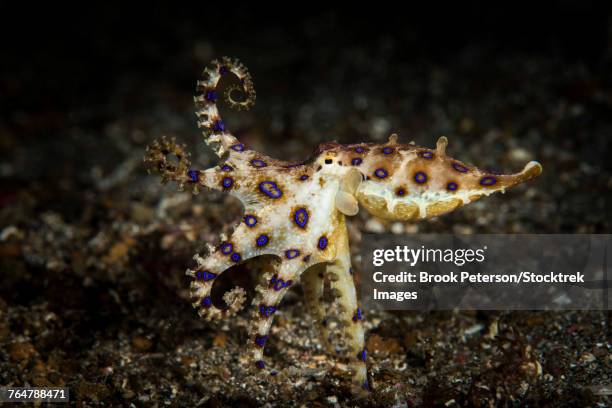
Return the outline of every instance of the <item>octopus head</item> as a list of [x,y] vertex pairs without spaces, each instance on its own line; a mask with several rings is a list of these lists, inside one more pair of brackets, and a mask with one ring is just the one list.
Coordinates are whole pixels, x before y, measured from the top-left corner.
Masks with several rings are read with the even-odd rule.
[[395,138],[390,138],[389,142],[381,147],[378,156],[371,158],[366,169],[368,179],[359,185],[354,194],[358,202],[372,214],[382,218],[394,220],[407,220],[429,218],[443,214],[498,191],[504,192],[508,188],[535,177],[541,173],[543,167],[537,162],[533,161],[526,164],[522,171],[514,174],[500,174],[490,171],[485,171],[462,162],[446,155],[447,137],[440,137],[434,150],[410,145],[398,145]]

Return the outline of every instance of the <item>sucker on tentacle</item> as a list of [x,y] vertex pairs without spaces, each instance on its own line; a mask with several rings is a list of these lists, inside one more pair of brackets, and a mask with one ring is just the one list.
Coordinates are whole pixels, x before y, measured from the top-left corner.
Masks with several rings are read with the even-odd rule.
[[[195,194],[202,187],[223,191],[238,198],[243,204],[245,216],[229,237],[222,236],[205,256],[194,255],[196,266],[186,271],[191,280],[191,292],[198,314],[208,320],[222,319],[237,313],[244,304],[246,297],[243,288],[235,288],[224,295],[225,309],[213,304],[211,292],[216,279],[231,267],[255,258],[268,260],[269,264],[256,291],[249,343],[253,366],[260,370],[267,370],[264,354],[274,316],[280,308],[283,295],[301,280],[311,313],[321,326],[321,337],[329,351],[334,346],[327,343],[329,331],[324,325],[327,318],[322,302],[324,279],[328,279],[339,310],[338,320],[346,345],[346,356],[356,390],[371,390],[366,368],[367,353],[362,323],[365,313],[358,305],[353,276],[345,217],[356,215],[360,207],[379,217],[394,220],[426,219],[438,216],[498,191],[502,191],[539,175],[543,169],[538,162],[529,162],[520,173],[505,175],[492,174],[454,159],[446,154],[448,142],[446,137],[439,137],[435,149],[399,143],[395,133],[383,144],[364,143],[345,145],[331,142],[320,145],[310,160],[300,164],[283,162],[251,150],[229,132],[217,109],[217,86],[221,77],[231,73],[237,77],[240,84],[229,89],[225,97],[231,108],[248,109],[254,104],[255,92],[250,75],[244,66],[234,59],[222,58],[204,70],[202,80],[197,83],[196,114],[206,142],[223,161],[218,166],[204,170],[192,169],[184,147],[164,138],[148,147],[144,162],[150,170],[160,173],[163,181],[176,181],[180,188],[189,184]],[[242,101],[233,98],[237,89],[244,93]]]

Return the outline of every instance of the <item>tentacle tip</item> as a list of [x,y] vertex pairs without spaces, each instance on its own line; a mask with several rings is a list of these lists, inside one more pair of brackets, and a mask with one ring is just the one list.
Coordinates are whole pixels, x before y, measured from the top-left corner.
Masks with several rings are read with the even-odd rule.
[[352,385],[353,395],[358,398],[360,399],[365,398],[367,398],[371,396],[373,390],[369,381],[367,379],[360,383],[355,383]]
[[522,171],[522,173],[530,177],[535,177],[541,174],[543,170],[542,166],[539,162],[535,161],[529,161],[531,162],[527,163]]

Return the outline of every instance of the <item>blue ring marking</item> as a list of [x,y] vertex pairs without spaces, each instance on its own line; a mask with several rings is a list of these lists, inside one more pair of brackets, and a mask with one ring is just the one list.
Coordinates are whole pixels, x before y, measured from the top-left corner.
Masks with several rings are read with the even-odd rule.
[[417,184],[422,184],[427,182],[427,175],[423,172],[417,172],[416,174],[415,172],[414,178],[415,182],[419,183]]
[[294,222],[301,228],[305,228],[307,225],[309,220],[309,216],[308,211],[304,208],[300,208],[295,211],[294,216]]
[[228,255],[232,253],[233,251],[233,246],[232,244],[228,242],[225,242],[220,245],[220,249],[221,251],[224,255]]
[[244,217],[244,221],[247,226],[252,228],[253,227],[257,224],[257,219],[255,216],[251,215],[247,215]]
[[433,152],[429,151],[423,151],[419,153],[419,156],[425,159],[432,159],[434,156]]
[[275,291],[278,291],[286,287],[288,287],[293,283],[292,280],[284,281],[283,279],[277,278],[273,278],[270,283]]
[[357,166],[361,164],[363,160],[360,158],[354,158],[351,160],[351,164],[354,166]]
[[486,176],[480,179],[480,185],[487,186],[491,186],[497,183],[497,178],[492,176]]
[[405,189],[401,188],[399,188],[396,190],[396,194],[399,196],[404,196],[406,192]]
[[258,236],[256,240],[256,243],[257,247],[263,247],[267,245],[269,241],[269,237],[267,235],[263,234],[259,236]]
[[384,169],[383,168],[379,168],[375,170],[374,174],[377,178],[382,179],[386,178],[388,176],[388,172]]
[[229,68],[227,66],[223,65],[224,66],[220,66],[219,70],[219,74],[223,76],[229,72]]
[[362,153],[366,150],[362,147],[357,147],[355,150],[355,152],[360,153]]
[[199,172],[195,170],[190,170],[187,172],[189,179],[190,177],[191,182],[195,182],[194,183],[198,182],[199,178]]
[[266,167],[267,165],[265,162],[259,159],[252,159],[250,162],[253,167],[260,168]]
[[233,145],[230,148],[235,151],[240,152],[244,151],[245,147],[244,144],[240,143]]
[[196,277],[197,279],[205,281],[205,282],[208,281],[215,279],[217,276],[217,274],[207,271],[197,271],[196,273]]
[[469,170],[468,168],[458,163],[453,163],[452,165],[453,169],[454,169],[459,172],[463,173],[467,173]]
[[214,122],[212,127],[214,131],[219,132],[221,132],[225,131],[225,126],[224,122],[220,119]]
[[390,147],[386,147],[382,149],[383,154],[388,155],[392,153],[393,153],[394,149]]
[[265,344],[268,338],[268,336],[263,335],[265,336],[256,335],[255,339],[255,343],[260,347],[264,347]]
[[255,362],[255,365],[260,369],[264,369],[265,367],[265,362],[263,360],[259,360]]
[[360,320],[362,320],[362,312],[360,308],[357,308],[355,315],[353,317],[353,321],[356,322]]
[[239,262],[241,260],[241,256],[240,254],[236,252],[237,253],[233,253],[230,258],[233,262]]
[[318,243],[318,247],[320,250],[324,250],[327,247],[328,243],[328,238],[325,236],[323,236],[319,238]]
[[300,180],[303,181],[307,180],[309,177],[308,175],[302,175],[301,177],[300,175]]
[[287,259],[293,259],[300,255],[300,251],[296,249],[290,249],[285,251],[285,255]]
[[362,385],[362,388],[367,391],[370,391],[370,388],[368,380],[366,379]]
[[206,296],[208,297],[203,298],[201,302],[201,305],[205,307],[210,307],[212,304],[212,300],[210,296]]
[[453,182],[449,182],[447,185],[447,190],[451,191],[455,191],[459,188],[458,187],[457,183]]
[[222,186],[227,189],[231,187],[233,184],[233,179],[230,177],[224,177],[222,181]]
[[259,184],[259,190],[266,195],[271,198],[276,199],[280,198],[282,196],[282,192],[275,182],[269,181],[264,181]]
[[208,90],[205,95],[205,99],[210,102],[214,102],[217,100],[218,96],[217,97],[217,92],[213,90]]
[[349,268],[349,272],[352,276],[354,273],[354,271],[352,267]]
[[265,317],[269,317],[275,313],[277,309],[275,306],[269,306],[262,304],[259,307],[260,316],[261,315]]
[[365,362],[367,358],[367,349],[364,348],[362,351],[357,354],[357,358]]
[[232,171],[233,169],[232,167],[226,164],[224,164],[221,168],[222,171]]

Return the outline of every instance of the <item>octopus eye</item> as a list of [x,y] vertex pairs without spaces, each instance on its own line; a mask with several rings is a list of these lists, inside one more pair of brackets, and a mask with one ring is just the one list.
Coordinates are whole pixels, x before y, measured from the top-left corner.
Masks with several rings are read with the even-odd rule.
[[385,169],[381,168],[380,168],[375,170],[374,174],[377,178],[382,179],[386,178],[388,175],[388,173]]
[[456,191],[458,188],[458,184],[455,182],[449,182],[446,187],[448,191]]
[[453,169],[454,169],[459,172],[463,173],[467,173],[469,170],[468,168],[458,163],[453,163],[452,165]]
[[325,162],[325,164],[332,164],[332,159],[326,159]]
[[491,186],[497,183],[497,179],[495,177],[491,176],[486,176],[482,178],[481,177],[480,183],[481,185],[486,186]]
[[434,156],[433,152],[429,151],[423,151],[419,153],[419,155],[420,157],[426,159],[432,159]]
[[415,182],[419,184],[423,184],[427,182],[427,175],[423,172],[417,172],[416,174],[415,172],[414,178]]

